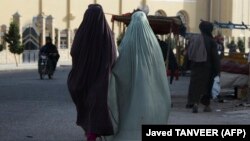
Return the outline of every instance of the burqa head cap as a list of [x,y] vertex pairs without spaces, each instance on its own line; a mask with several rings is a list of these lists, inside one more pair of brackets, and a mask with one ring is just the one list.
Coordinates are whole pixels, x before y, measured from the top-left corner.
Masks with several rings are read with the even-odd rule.
[[212,37],[213,25],[211,22],[205,21],[201,21],[200,25],[199,23],[199,28],[202,33]]
[[90,4],[88,7],[88,9],[92,8],[91,9],[93,8],[94,9],[101,9],[102,11],[102,6],[98,4]]
[[45,40],[47,40],[45,41],[49,43],[52,42],[52,38],[48,36],[48,38],[47,36]]

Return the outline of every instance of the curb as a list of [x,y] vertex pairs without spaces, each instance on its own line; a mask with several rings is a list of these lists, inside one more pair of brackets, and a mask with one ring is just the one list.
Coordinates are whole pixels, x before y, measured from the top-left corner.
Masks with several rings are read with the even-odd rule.
[[[37,63],[32,63],[28,64],[29,63],[25,64],[19,64],[17,67],[16,64],[0,64],[0,71],[4,71],[19,70],[25,70],[38,69]],[[62,67],[64,68],[73,66],[70,64],[72,63],[67,62],[63,63],[65,62],[61,63],[59,62],[57,65],[57,67]]]

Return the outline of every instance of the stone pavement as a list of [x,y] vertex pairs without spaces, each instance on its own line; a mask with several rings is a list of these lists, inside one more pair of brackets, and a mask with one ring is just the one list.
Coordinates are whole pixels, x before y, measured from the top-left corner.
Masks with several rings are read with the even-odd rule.
[[185,107],[187,100],[187,93],[189,82],[190,77],[180,77],[180,80],[176,81],[174,81],[172,85],[170,85],[172,100],[173,105],[169,120],[169,124],[249,124],[250,126],[250,107],[245,105],[244,104],[242,100],[233,98],[233,93],[234,93],[233,89],[224,89],[222,90],[222,94],[224,98],[224,102],[222,103],[218,103],[220,102],[211,100],[211,106],[213,110],[212,112],[203,112],[203,105],[199,105],[199,112],[197,113],[192,113],[192,109],[186,109]]
[[[250,109],[248,106],[244,106],[242,101],[238,99],[236,99],[228,98],[224,103],[220,103],[213,101],[212,101],[211,105],[213,109],[213,112],[209,113],[205,113],[202,111],[203,109],[202,105],[199,106],[199,113],[195,114],[191,112],[192,110],[191,109],[187,109],[185,108],[187,97],[187,92],[189,84],[189,76],[181,76],[178,81],[174,80],[172,85],[170,85],[172,100],[173,105],[169,120],[169,124],[250,124]],[[0,64],[0,71],[19,70],[37,69],[37,65],[36,63],[33,63],[29,64],[20,64],[17,68],[15,64]],[[71,66],[71,62],[59,62],[57,67],[66,67]],[[231,91],[231,95],[234,92],[231,90],[226,90],[227,93]]]
[[[75,125],[76,115],[75,107],[69,95],[66,83],[67,77],[70,70],[70,64],[66,64],[58,63],[59,67],[56,72],[53,80],[45,79],[40,81],[36,68],[36,64],[24,65],[17,68],[21,71],[7,71],[8,66],[10,70],[18,69],[10,65],[5,67],[0,66],[4,68],[0,73],[0,141],[83,141],[84,137],[82,129]],[[232,124],[250,125],[250,108],[243,105],[241,100],[235,99],[228,97],[224,103],[220,103],[212,101],[213,112],[207,113],[202,111],[203,107],[199,106],[199,113],[193,114],[191,110],[185,108],[188,87],[190,78],[187,76],[185,77],[180,77],[179,81],[174,81],[170,87],[173,106],[170,113],[168,124],[180,125],[195,124],[221,124],[225,125]]]

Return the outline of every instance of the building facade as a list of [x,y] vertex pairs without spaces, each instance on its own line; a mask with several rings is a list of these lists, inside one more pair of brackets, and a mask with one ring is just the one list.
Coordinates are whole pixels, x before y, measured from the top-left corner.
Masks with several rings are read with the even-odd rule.
[[[111,18],[113,14],[117,15],[131,12],[139,7],[143,7],[147,6],[150,15],[159,14],[169,16],[180,16],[183,22],[186,26],[188,32],[195,33],[199,32],[198,26],[201,20],[225,22],[241,23],[243,22],[249,26],[250,0],[0,0],[0,9],[2,9],[0,13],[0,44],[4,44],[4,40],[2,38],[3,34],[8,31],[8,28],[11,21],[16,21],[19,25],[22,41],[25,46],[25,51],[19,58],[19,63],[23,63],[36,62],[37,60],[38,49],[44,44],[46,36],[51,36],[54,42],[58,47],[61,57],[59,61],[71,61],[70,53],[70,49],[75,33],[83,18],[83,15],[89,4],[94,3],[98,3],[102,5],[108,21],[111,27]],[[226,41],[229,41],[233,39],[244,38],[245,42],[245,46],[248,51],[248,46],[250,34],[248,30],[218,29],[214,31],[220,30],[225,37]],[[13,55],[10,54],[7,49],[0,53],[0,64],[14,63]],[[118,36],[121,29],[119,24],[115,24],[115,35]]]

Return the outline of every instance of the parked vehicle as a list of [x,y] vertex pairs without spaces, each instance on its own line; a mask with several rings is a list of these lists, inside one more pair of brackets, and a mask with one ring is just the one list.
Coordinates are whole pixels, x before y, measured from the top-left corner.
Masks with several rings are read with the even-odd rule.
[[40,75],[40,79],[44,79],[47,74],[48,76],[48,78],[51,79],[52,79],[52,77],[54,72],[51,60],[49,58],[47,55],[42,54],[39,56],[38,67],[38,71]]

